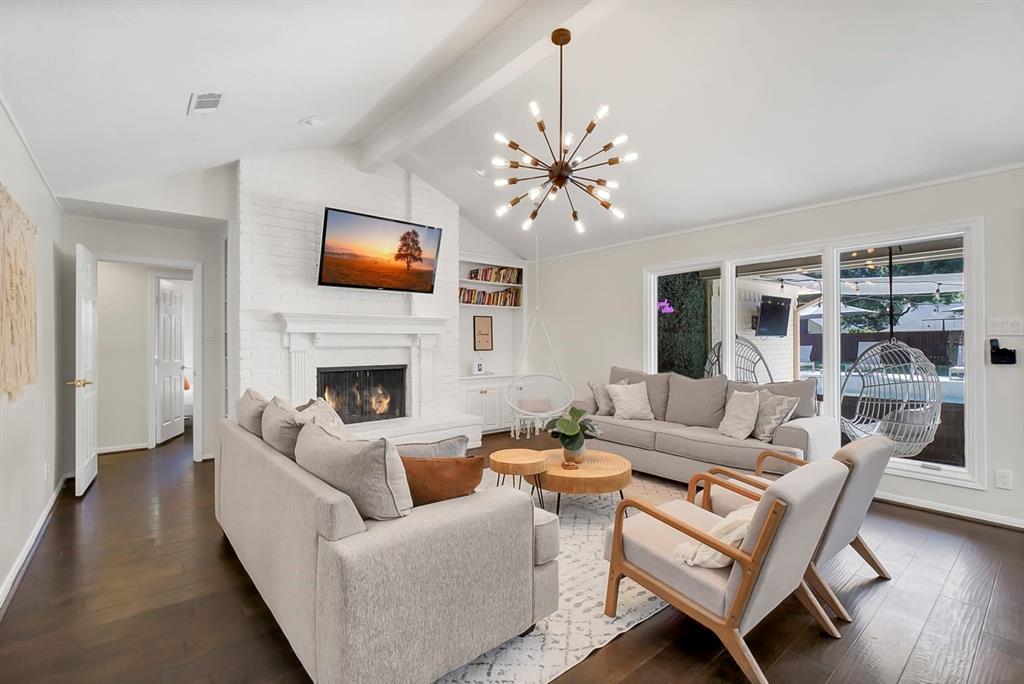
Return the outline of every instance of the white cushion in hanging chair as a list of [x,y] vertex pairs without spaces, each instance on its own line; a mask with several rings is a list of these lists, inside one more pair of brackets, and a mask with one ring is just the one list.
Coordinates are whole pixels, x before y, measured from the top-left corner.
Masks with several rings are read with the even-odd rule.
[[544,417],[560,415],[568,409],[574,397],[572,387],[562,379],[555,376],[543,374],[531,374],[517,377],[507,385],[505,395],[506,403],[517,412],[524,415]]

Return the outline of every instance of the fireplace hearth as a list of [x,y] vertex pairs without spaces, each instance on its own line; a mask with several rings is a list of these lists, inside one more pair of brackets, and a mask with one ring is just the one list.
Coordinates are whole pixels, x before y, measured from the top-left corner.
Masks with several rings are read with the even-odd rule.
[[405,394],[407,369],[406,365],[385,365],[381,366],[331,367],[317,369],[317,395],[323,398],[334,408],[345,423],[356,423],[397,418],[406,416],[406,398]]

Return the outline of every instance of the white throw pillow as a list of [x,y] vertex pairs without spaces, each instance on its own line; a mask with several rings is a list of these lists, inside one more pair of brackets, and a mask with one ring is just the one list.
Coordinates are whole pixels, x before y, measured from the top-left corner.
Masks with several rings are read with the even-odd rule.
[[609,384],[605,386],[614,404],[614,417],[620,419],[653,420],[654,417],[648,397],[647,386],[644,381],[630,385]]
[[[731,546],[739,548],[749,531],[758,503],[752,503],[734,510],[708,530],[708,534]],[[734,563],[733,559],[709,546],[694,539],[690,539],[678,545],[674,551],[674,556],[677,561],[686,565],[710,568],[725,568]]]
[[718,429],[719,433],[734,439],[747,439],[751,434],[757,421],[759,406],[759,397],[757,392],[737,392],[732,394],[726,406],[725,415]]
[[778,427],[789,420],[795,412],[800,402],[800,398],[777,395],[767,390],[762,389],[758,391],[759,401],[759,409],[753,433],[754,438],[763,441],[770,441]]
[[[597,406],[597,410],[595,415],[609,416],[614,414],[615,408],[613,401],[605,386],[605,383],[594,381],[587,384],[591,390]],[[627,378],[611,384],[624,385],[628,384]]]

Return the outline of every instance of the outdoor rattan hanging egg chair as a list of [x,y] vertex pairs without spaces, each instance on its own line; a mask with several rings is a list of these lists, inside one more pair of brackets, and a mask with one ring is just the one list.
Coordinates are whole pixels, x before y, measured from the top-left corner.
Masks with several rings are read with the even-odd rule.
[[[758,348],[747,338],[737,335],[735,343],[735,376],[737,382],[758,384],[760,381],[758,375],[762,371],[767,377],[767,382],[774,382],[769,366]],[[707,358],[704,371],[705,378],[722,374],[721,355],[721,342],[717,342],[713,346]]]

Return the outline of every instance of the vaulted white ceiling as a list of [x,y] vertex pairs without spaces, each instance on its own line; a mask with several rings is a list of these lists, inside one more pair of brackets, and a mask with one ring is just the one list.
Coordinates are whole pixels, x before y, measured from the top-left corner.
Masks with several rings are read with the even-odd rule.
[[[549,125],[557,127],[557,53],[546,37],[555,26],[570,25],[575,35],[566,50],[566,126],[578,133],[601,103],[612,111],[597,131],[595,143],[625,130],[641,161],[606,174],[623,184],[614,199],[628,215],[618,222],[587,198],[577,197],[588,231],[576,236],[563,201],[545,208],[536,226],[544,255],[564,254],[729,219],[1024,161],[1024,1],[870,3],[856,2],[618,2],[614,0],[398,0],[391,2],[96,2],[52,3],[0,0],[0,90],[58,194],[223,164],[234,159],[296,148],[348,145],[366,169],[395,158],[457,200],[472,223],[521,254],[531,254],[533,238],[519,229],[524,207],[498,221],[492,210],[510,196],[472,172],[502,151],[490,137],[499,128],[539,155],[544,146],[526,107],[530,99],[540,102]],[[224,91],[222,110],[206,118],[184,116],[189,92]],[[327,118],[319,128],[301,128],[296,121],[313,113]]]
[[[242,157],[304,147],[323,147],[350,143],[366,135],[378,119],[403,106],[418,87],[437,76],[520,6],[522,0],[391,0],[387,2],[312,0],[109,1],[43,2],[36,0],[0,0],[0,89],[57,194],[93,187],[219,165]],[[191,92],[224,92],[220,111],[208,116],[184,116]],[[302,128],[297,121],[312,114],[326,117],[320,128]]]

